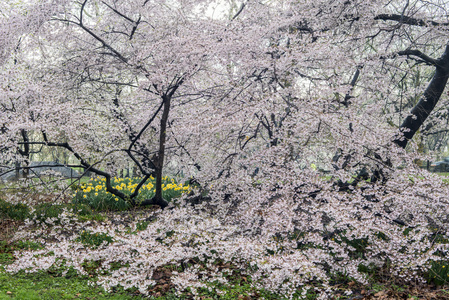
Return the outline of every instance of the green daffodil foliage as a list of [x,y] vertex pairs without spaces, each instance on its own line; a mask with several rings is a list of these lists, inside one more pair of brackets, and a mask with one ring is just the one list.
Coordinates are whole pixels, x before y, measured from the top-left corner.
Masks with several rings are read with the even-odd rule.
[[[102,178],[98,178],[82,184],[76,189],[73,195],[73,202],[86,204],[97,210],[121,210],[129,208],[131,205],[127,199],[122,199],[110,193],[106,189],[106,179]],[[167,177],[163,177],[162,189],[163,191],[163,198],[168,201],[172,201],[174,199],[179,197],[190,190],[190,186],[188,184],[178,183],[175,179]],[[142,178],[120,178],[114,177],[112,180],[112,187],[122,192],[129,197],[134,192]],[[155,194],[155,179],[152,177],[145,182],[139,190],[136,203],[152,198]]]

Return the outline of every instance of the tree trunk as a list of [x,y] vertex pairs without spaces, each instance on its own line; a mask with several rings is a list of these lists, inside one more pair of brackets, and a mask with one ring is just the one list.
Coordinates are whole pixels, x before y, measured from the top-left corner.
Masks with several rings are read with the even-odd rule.
[[168,118],[171,102],[171,95],[163,95],[164,106],[163,107],[163,111],[160,123],[160,136],[159,143],[158,158],[156,162],[156,171],[155,169],[156,177],[156,190],[155,195],[153,199],[154,203],[161,206],[162,208],[168,205],[167,201],[163,199],[162,194],[162,173],[164,161],[165,148],[166,136],[166,131]]
[[27,131],[23,129],[21,130],[21,134],[23,141],[23,149],[20,149],[19,147],[19,152],[25,159],[24,164],[25,162],[25,168],[22,169],[22,174],[24,178],[27,178],[29,174],[29,170],[27,167],[29,166],[30,156],[30,151],[29,136]]
[[415,107],[414,106],[409,114],[405,119],[400,127],[401,133],[393,142],[402,148],[405,148],[407,144],[413,137],[433,110],[434,109],[442,94],[448,81],[449,75],[449,45],[447,45],[444,53],[441,58],[437,59],[435,64],[436,70],[434,75],[423,95]]

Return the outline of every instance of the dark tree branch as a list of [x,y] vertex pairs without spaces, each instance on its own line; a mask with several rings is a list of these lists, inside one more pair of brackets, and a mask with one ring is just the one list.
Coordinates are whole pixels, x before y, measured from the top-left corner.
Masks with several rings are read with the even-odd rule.
[[439,61],[430,57],[418,50],[414,50],[408,49],[407,50],[401,51],[398,52],[398,56],[399,55],[416,56],[424,61],[428,64],[430,65],[437,66],[438,62]]
[[[134,192],[130,195],[130,199],[134,199],[137,196],[140,189],[150,177],[152,175],[148,174],[144,176],[144,178],[140,180],[140,181],[134,190]],[[136,204],[134,200],[133,203],[134,206]]]
[[131,151],[126,149],[127,150],[124,150],[137,166],[142,173],[142,174],[146,176],[146,175],[150,175],[152,173],[149,173],[144,169],[142,165],[135,157],[132,153],[133,152],[135,152],[143,156],[151,163],[154,168],[154,164],[153,163],[145,154],[139,153],[135,151]]
[[345,96],[343,103],[344,106],[347,107],[349,106],[349,101],[352,97],[350,94],[350,93],[353,89],[354,88],[357,81],[360,75],[360,70],[362,67],[360,66],[358,67],[357,67],[356,71],[350,83],[350,90]]
[[[185,147],[185,146],[180,143],[176,137],[177,136],[173,136],[174,140],[178,146],[179,147],[188,155],[191,160],[192,160],[193,164],[198,171],[201,171],[201,166],[197,163],[196,163],[194,159],[190,153]],[[169,122],[168,125],[171,129],[171,125]]]
[[141,16],[140,15],[137,21],[135,21],[123,14],[106,3],[106,2],[103,1],[101,2],[113,11],[120,16],[124,18],[128,21],[134,24],[133,28],[132,29],[130,34],[129,35],[129,40],[131,40],[141,20]]
[[129,147],[128,146],[128,151],[131,150],[131,149],[148,127],[153,121],[156,117],[159,112],[162,108],[164,104],[164,101],[161,101],[161,103],[156,111],[150,119],[141,130],[137,135],[132,141]]
[[231,21],[232,21],[238,17],[244,9],[246,5],[247,4],[243,3],[242,4],[237,12],[231,19]]
[[445,133],[445,134],[449,132],[449,129],[444,129],[446,130],[440,130],[433,132],[422,132],[422,134],[426,136],[435,135],[443,133]]
[[160,203],[163,205],[167,203],[162,197],[162,170],[164,161],[165,149],[166,133],[166,129],[171,102],[171,98],[167,95],[162,95],[164,107],[160,122],[160,132],[159,143],[158,158],[156,164],[156,190],[154,198],[153,198],[156,203]]
[[65,148],[75,156],[85,168],[93,172],[98,175],[102,176],[106,178],[106,190],[112,194],[122,199],[126,199],[127,198],[125,194],[118,190],[112,187],[111,180],[111,175],[108,173],[96,168],[83,159],[83,157],[78,153],[67,143],[61,143],[49,142],[47,136],[45,132],[41,133],[43,134],[44,144],[48,146]]
[[18,151],[22,156],[24,156],[28,157],[28,156],[30,152],[30,145],[27,131],[24,129],[21,130],[21,135],[24,142],[18,144],[23,144],[24,148],[23,150],[19,148]]
[[378,20],[388,21],[389,20],[398,22],[402,24],[404,24],[416,26],[428,27],[429,25],[434,26],[449,26],[449,23],[441,23],[433,21],[425,21],[421,19],[417,19],[415,18],[397,14],[379,14],[373,19]]
[[296,69],[293,71],[301,77],[306,78],[311,80],[326,81],[329,79],[323,78],[313,77],[306,74],[302,73]]
[[117,14],[132,23],[135,23],[132,19],[121,13],[119,11],[112,7],[108,4],[106,2],[102,1],[103,4],[105,5]]
[[90,35],[95,39],[100,42],[103,46],[113,53],[118,58],[122,61],[126,63],[128,62],[128,59],[126,58],[111,46],[84,25],[83,21],[83,17],[85,5],[86,5],[88,0],[85,0],[81,6],[79,22],[77,25],[79,26]]
[[[40,142],[48,146],[57,147],[61,147],[66,149],[74,155],[80,162],[82,166],[96,174],[105,177],[106,181],[106,190],[110,193],[122,199],[129,199],[132,205],[136,205],[135,197],[138,195],[139,190],[150,176],[149,174],[146,174],[144,178],[140,181],[134,192],[129,197],[120,191],[112,187],[111,179],[111,175],[108,173],[96,168],[83,159],[81,155],[74,150],[68,143],[59,143],[49,142],[45,132],[43,133],[44,142]],[[143,205],[152,205],[150,204],[159,205],[162,209],[169,205],[165,200],[159,201],[153,198],[154,199],[145,200],[141,203],[138,204]]]
[[244,142],[242,146],[240,141],[239,140],[240,145],[240,149],[243,150],[249,142],[253,139],[257,138],[257,135],[260,129],[261,122],[260,122],[258,123],[253,135],[247,138],[245,142]]
[[135,24],[132,29],[130,34],[129,39],[130,40],[132,39],[134,35],[141,20],[141,16],[140,15],[138,19],[135,23]]
[[[131,158],[137,165],[142,172],[145,176],[148,173],[141,170],[143,167],[155,169],[155,165],[149,157],[150,156],[150,152],[147,146],[136,139],[137,134],[129,123],[124,115],[118,110],[119,106],[118,96],[119,96],[122,90],[118,90],[114,99],[113,98],[113,103],[116,108],[113,108],[112,111],[117,120],[121,121],[127,127],[125,131],[132,145],[126,150],[124,150]],[[143,157],[143,162],[144,163],[140,164],[131,153],[131,148],[135,143],[139,151],[132,151],[138,154]]]

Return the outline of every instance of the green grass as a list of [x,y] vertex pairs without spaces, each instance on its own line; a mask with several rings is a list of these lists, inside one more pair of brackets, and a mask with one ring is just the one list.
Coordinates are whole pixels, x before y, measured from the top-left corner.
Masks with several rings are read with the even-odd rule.
[[[281,295],[262,289],[256,289],[251,286],[251,282],[250,278],[246,279],[246,276],[244,281],[241,277],[237,277],[228,284],[223,284],[215,281],[207,284],[208,288],[198,288],[198,294],[206,299],[234,300],[235,299],[251,299],[280,300],[289,299]],[[312,291],[308,291],[305,299],[316,299],[317,295]],[[294,299],[298,299],[300,293],[298,292],[294,295]]]
[[[40,271],[36,273],[26,273],[22,271],[16,274],[11,274],[4,272],[0,267],[0,300],[5,299],[40,299],[134,299],[145,299],[137,291],[125,291],[120,288],[116,288],[110,293],[106,293],[102,288],[91,283],[99,273],[100,263],[93,261],[87,261],[83,263],[83,267],[88,274],[87,276],[79,276],[72,268],[63,274],[64,269],[55,269],[51,268],[47,271]],[[254,299],[279,300],[288,299],[280,295],[261,289],[257,289],[251,286],[251,281],[250,277],[243,276],[237,273],[228,274],[229,284],[223,284],[215,281],[207,283],[208,288],[199,288],[196,293],[203,299],[221,299],[225,300],[242,299]],[[154,294],[148,299],[168,300],[183,299],[193,299],[193,294],[189,288],[180,295],[176,295],[173,290],[161,293],[156,287]],[[306,299],[316,299],[317,295],[312,291],[308,291]]]
[[88,231],[85,231],[81,232],[80,237],[76,240],[82,243],[95,249],[96,248],[98,247],[103,243],[109,244],[113,242],[113,238],[104,233],[92,233]]
[[0,218],[16,220],[22,221],[28,218],[37,220],[40,222],[44,222],[51,217],[55,219],[55,224],[59,224],[60,220],[60,214],[65,210],[74,213],[79,221],[105,221],[105,216],[99,212],[92,209],[87,204],[77,203],[61,204],[43,203],[35,206],[35,211],[31,214],[29,207],[24,204],[12,204],[1,199],[0,200]]
[[36,250],[41,249],[44,247],[40,244],[32,241],[28,241],[26,240],[24,241],[20,240],[13,243],[9,243],[6,241],[0,241],[0,264],[6,264],[10,263],[14,261],[14,257],[13,255],[14,251],[19,250]]
[[[0,299],[67,299],[139,299],[142,297],[137,297],[123,291],[118,291],[113,294],[106,294],[103,289],[96,286],[89,285],[90,278],[86,276],[78,276],[74,270],[68,271],[65,276],[61,276],[63,270],[59,269],[50,268],[47,272],[43,271],[36,273],[26,273],[22,271],[17,274],[11,274],[4,272],[4,268],[0,268]],[[35,250],[44,248],[40,244],[30,241],[18,241],[14,243],[8,243],[5,241],[0,241],[0,264],[6,265],[14,261],[13,251],[24,249],[30,249]]]
[[[64,269],[51,268],[47,271],[40,271],[36,273],[26,273],[22,271],[16,274],[6,273],[3,267],[0,267],[0,300],[7,299],[39,300],[52,299],[142,299],[141,295],[134,295],[119,289],[114,290],[113,293],[107,293],[101,288],[95,285],[89,284],[90,281],[95,281],[95,277],[91,276],[79,276],[74,269],[69,269],[62,277]],[[14,261],[13,251],[24,249],[27,250],[35,250],[44,248],[41,244],[31,241],[19,241],[12,243],[8,243],[5,241],[0,241],[0,265],[7,265]],[[84,267],[88,269],[92,266],[87,263]]]
[[7,299],[39,300],[54,299],[142,299],[142,297],[118,290],[109,294],[99,287],[89,285],[89,278],[74,275],[69,273],[64,277],[54,276],[46,272],[30,273],[32,274],[19,273],[13,275],[0,271],[0,300]]
[[[21,271],[17,274],[11,274],[4,272],[3,267],[0,267],[0,300],[5,299],[142,299],[143,297],[134,291],[125,291],[120,288],[116,288],[109,294],[99,287],[88,283],[95,281],[98,275],[105,275],[105,271],[101,267],[101,261],[84,261],[82,266],[88,275],[84,276],[78,274],[73,268],[59,267],[52,267],[45,271],[40,271],[36,273],[26,273]],[[209,288],[201,288],[197,290],[198,295],[204,299],[221,299],[225,300],[244,299],[262,298],[268,300],[287,299],[281,295],[251,286],[251,277],[241,274],[239,269],[233,269],[224,275],[229,283],[223,284],[216,281],[206,283]],[[13,251],[24,249],[29,250],[35,250],[44,248],[41,244],[30,241],[18,241],[10,244],[3,240],[0,244],[0,264],[7,265],[14,261]],[[180,295],[175,294],[173,290],[161,290],[157,285],[149,299],[167,300],[182,299],[192,299],[193,295],[192,291],[188,289]],[[113,240],[105,234],[96,234],[85,231],[80,236],[79,240],[89,246],[96,247],[105,241],[109,243]],[[169,265],[167,268],[182,272],[183,266]],[[111,266],[111,270],[118,269],[125,265],[119,262]],[[306,299],[316,299],[315,292],[309,292]],[[140,226],[145,227],[146,222]]]
[[0,218],[8,218],[16,220],[25,220],[29,215],[29,209],[26,205],[22,204],[12,204],[1,199],[0,200]]

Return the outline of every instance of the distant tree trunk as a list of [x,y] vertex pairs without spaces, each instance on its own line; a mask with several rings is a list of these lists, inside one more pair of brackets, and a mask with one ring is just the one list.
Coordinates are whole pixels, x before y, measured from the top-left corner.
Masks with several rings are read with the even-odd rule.
[[16,161],[15,164],[15,180],[19,179],[20,177],[20,162]]
[[137,165],[133,165],[132,170],[132,177],[137,177],[139,176],[138,172],[138,168]]
[[[23,140],[23,149],[20,149],[19,147],[19,152],[24,158],[25,156],[25,162],[26,166],[25,167],[28,167],[30,158],[30,142],[29,138],[28,133],[26,130],[22,129],[21,131],[21,135]],[[29,169],[24,167],[22,173],[23,177],[28,177],[29,173]],[[19,175],[16,169],[16,178],[19,178]],[[20,169],[20,165],[19,163],[19,167]],[[17,165],[16,168],[17,170]]]

